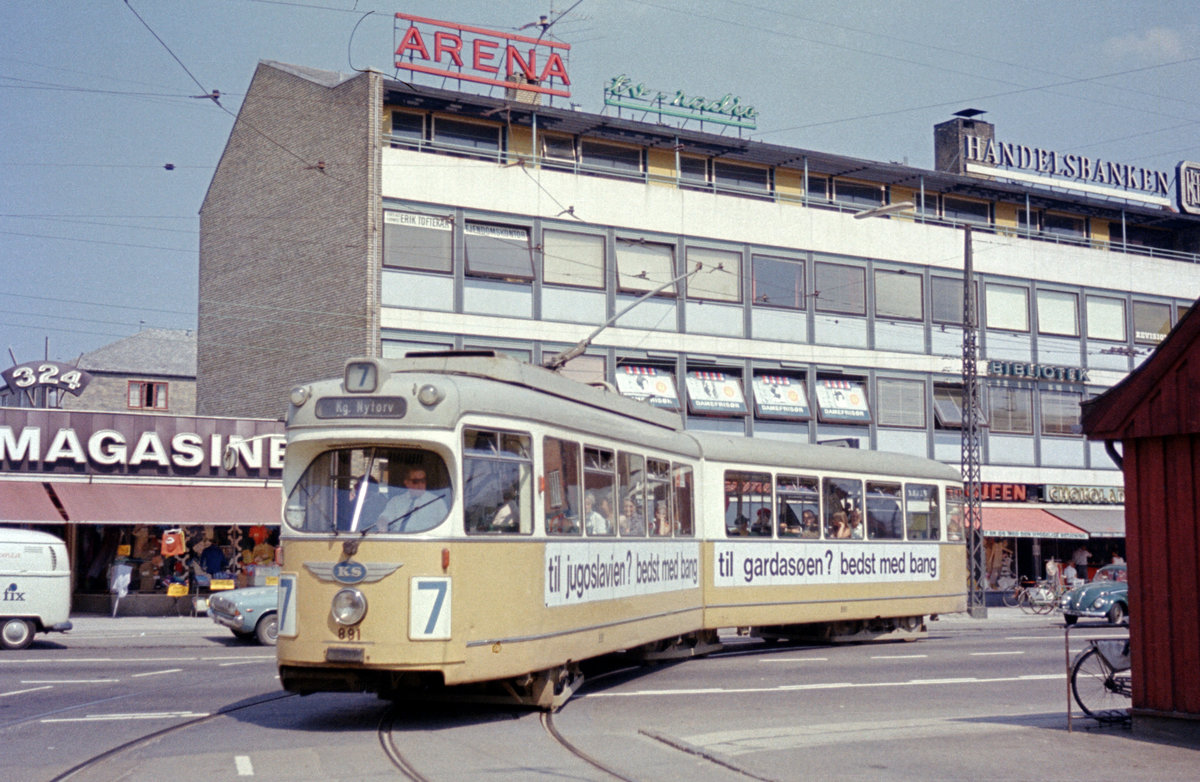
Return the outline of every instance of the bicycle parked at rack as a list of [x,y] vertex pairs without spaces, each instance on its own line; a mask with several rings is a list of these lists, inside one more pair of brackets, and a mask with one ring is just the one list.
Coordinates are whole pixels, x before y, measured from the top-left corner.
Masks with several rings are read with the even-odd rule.
[[1076,657],[1071,671],[1071,687],[1075,700],[1086,715],[1103,722],[1123,721],[1128,719],[1131,705],[1132,687],[1130,652],[1130,642],[1128,638],[1090,639],[1089,646]]
[[1005,590],[1003,597],[1003,604],[1010,607],[1018,606],[1027,613],[1046,614],[1058,608],[1062,592],[1058,584],[1052,581],[1043,581],[1037,582],[1026,579],[1017,584],[1012,590]]

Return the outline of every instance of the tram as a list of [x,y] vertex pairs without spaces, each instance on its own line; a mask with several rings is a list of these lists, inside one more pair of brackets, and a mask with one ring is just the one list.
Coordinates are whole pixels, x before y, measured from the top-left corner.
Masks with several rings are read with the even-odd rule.
[[717,630],[734,627],[765,636],[818,636],[834,641],[884,636],[919,637],[927,615],[965,610],[966,559],[961,537],[961,481],[956,471],[937,462],[908,456],[695,433],[684,430],[677,415],[500,355],[462,352],[347,361],[344,377],[293,388],[287,422],[277,656],[283,688],[293,692],[370,691],[390,698],[462,685],[542,708],[557,708],[580,685],[579,661],[622,650],[652,659],[703,654],[719,647]]

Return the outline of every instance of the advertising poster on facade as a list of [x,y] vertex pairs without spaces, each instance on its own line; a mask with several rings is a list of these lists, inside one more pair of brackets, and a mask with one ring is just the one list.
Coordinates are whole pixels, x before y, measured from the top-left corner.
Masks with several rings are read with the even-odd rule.
[[721,372],[711,371],[689,371],[686,380],[690,412],[706,414],[745,415],[747,411],[745,399],[739,379]]

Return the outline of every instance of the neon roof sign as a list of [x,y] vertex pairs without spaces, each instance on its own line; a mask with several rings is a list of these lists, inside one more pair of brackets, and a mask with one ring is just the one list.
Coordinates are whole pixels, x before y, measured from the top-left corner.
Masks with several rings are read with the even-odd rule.
[[570,46],[564,43],[399,13],[395,17],[410,24],[404,30],[398,20],[395,27],[401,38],[395,52],[395,68],[413,72],[555,96],[570,97],[570,80],[562,55],[569,52]]
[[697,95],[688,95],[682,90],[664,91],[649,87],[642,83],[635,83],[625,74],[611,79],[604,89],[604,105],[643,111],[656,115],[696,120],[747,129],[756,129],[758,113],[754,106],[742,104],[740,97],[727,93],[716,100]]

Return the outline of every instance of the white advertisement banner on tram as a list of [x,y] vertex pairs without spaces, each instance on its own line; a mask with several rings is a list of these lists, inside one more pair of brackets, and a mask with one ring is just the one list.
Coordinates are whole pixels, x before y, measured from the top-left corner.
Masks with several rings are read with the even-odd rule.
[[940,569],[940,547],[936,544],[901,543],[891,544],[838,542],[797,542],[778,543],[716,543],[714,547],[714,584],[719,587],[873,583],[886,582],[917,582],[937,580]]
[[641,541],[600,541],[548,543],[545,548],[545,606],[552,607],[698,588],[700,550],[698,541]]

